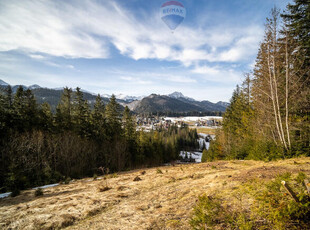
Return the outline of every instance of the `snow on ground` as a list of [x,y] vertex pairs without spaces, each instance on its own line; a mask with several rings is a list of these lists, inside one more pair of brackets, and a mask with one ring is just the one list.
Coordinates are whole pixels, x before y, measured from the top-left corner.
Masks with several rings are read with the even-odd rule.
[[4,193],[0,194],[0,199],[3,198],[9,197],[11,194],[11,192],[6,192],[8,193]]
[[222,117],[218,116],[205,116],[201,117],[197,116],[188,116],[186,117],[168,117],[164,118],[165,120],[178,121],[203,121],[217,119],[222,120]]
[[[32,189],[36,189],[40,188],[43,189],[57,186],[60,184],[58,183],[54,184],[52,184],[36,187],[32,188]],[[8,193],[4,193],[0,194],[0,199],[3,198],[9,197],[11,194],[11,192],[6,192]]]
[[202,152],[203,150],[203,143],[205,145],[205,149],[208,149],[209,148],[209,144],[211,143],[207,142],[204,138],[199,138],[198,140],[199,144],[199,148]]
[[187,158],[190,158],[195,159],[196,164],[197,163],[201,163],[202,153],[203,152],[190,152],[182,151],[181,150],[180,155],[183,159],[187,156]]
[[51,184],[37,187],[32,188],[32,189],[36,189],[40,188],[43,189],[51,187],[57,186],[60,184],[58,183],[54,183],[56,184]]

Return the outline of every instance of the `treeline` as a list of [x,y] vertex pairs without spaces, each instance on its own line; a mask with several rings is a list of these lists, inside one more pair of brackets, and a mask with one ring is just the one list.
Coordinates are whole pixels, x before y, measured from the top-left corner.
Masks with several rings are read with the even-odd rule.
[[136,119],[127,107],[122,112],[115,96],[111,97],[109,103],[104,104],[99,94],[94,105],[91,109],[89,103],[84,97],[79,87],[74,91],[69,88],[64,88],[63,94],[54,114],[48,103],[38,105],[30,89],[25,90],[20,86],[14,95],[9,86],[5,93],[0,94],[0,185],[1,191],[15,191],[34,186],[58,182],[66,178],[79,178],[100,173],[99,167],[109,168],[110,172],[125,170],[162,164],[178,158],[180,150],[196,148],[197,142],[197,131],[186,128],[180,129],[174,126],[164,129],[148,132],[136,132]]
[[228,158],[244,159],[244,158],[269,160],[277,158],[285,158],[304,154],[310,156],[310,80],[309,76],[310,68],[310,1],[295,0],[294,4],[289,4],[286,11],[282,14],[275,7],[271,12],[271,17],[266,20],[264,40],[261,42],[253,72],[246,74],[245,79],[241,87],[237,86],[231,99],[230,104],[223,117],[223,129],[217,133],[216,140],[212,142],[209,151],[205,152],[204,159],[210,160]]

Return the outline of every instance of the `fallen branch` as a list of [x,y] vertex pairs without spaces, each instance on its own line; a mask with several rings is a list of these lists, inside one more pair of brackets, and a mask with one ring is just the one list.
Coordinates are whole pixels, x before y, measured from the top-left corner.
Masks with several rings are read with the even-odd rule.
[[293,191],[285,181],[282,181],[281,184],[285,187],[287,191],[296,202],[298,203],[299,201],[296,195]]

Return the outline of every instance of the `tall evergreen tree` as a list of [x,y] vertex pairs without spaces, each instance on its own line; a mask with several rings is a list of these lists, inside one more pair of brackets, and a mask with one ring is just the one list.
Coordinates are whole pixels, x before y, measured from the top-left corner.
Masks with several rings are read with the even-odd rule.
[[56,112],[56,126],[58,129],[59,130],[72,130],[73,125],[72,120],[72,106],[73,102],[72,95],[72,89],[67,87],[65,87],[62,94],[60,103],[57,105]]
[[94,107],[91,114],[91,118],[92,130],[94,134],[96,137],[97,141],[102,141],[106,139],[106,132],[107,126],[106,121],[105,110],[105,106],[102,99],[100,95],[98,94],[95,102]]
[[294,126],[293,141],[295,141],[294,146],[294,151],[301,152],[310,152],[310,0],[294,0],[294,4],[288,4],[286,12],[281,15],[284,20],[285,25],[283,33],[286,37],[287,51],[286,59],[288,64],[288,78],[291,82],[291,88],[286,91],[292,91],[291,95],[292,95],[291,101],[293,101],[292,108],[292,115],[290,119]]
[[126,106],[124,111],[123,114],[123,123],[124,135],[126,142],[127,150],[130,156],[129,155],[130,160],[129,158],[131,164],[135,164],[136,160],[137,150],[137,143],[136,126],[135,121],[130,113],[130,111],[128,107]]
[[40,107],[40,114],[39,112],[40,120],[40,126],[43,130],[52,132],[54,127],[53,126],[53,116],[50,105],[48,103],[44,102]]
[[115,95],[112,95],[109,102],[106,107],[106,119],[108,126],[109,127],[107,131],[110,138],[114,138],[115,136],[120,135],[122,134],[121,123],[121,118],[120,107],[116,100],[116,99]]
[[86,136],[90,136],[90,120],[89,122],[90,116],[90,111],[88,103],[83,97],[83,93],[80,89],[79,87],[76,88],[75,97],[73,103],[72,113],[74,126],[76,131],[78,135],[86,137]]

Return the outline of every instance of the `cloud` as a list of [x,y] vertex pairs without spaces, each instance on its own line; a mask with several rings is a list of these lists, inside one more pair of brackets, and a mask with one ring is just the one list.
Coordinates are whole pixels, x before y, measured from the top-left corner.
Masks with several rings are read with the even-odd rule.
[[[117,71],[111,71],[112,74],[120,75],[120,79],[127,81],[135,82],[140,83],[148,84],[156,82],[158,83],[161,82],[186,83],[195,83],[198,81],[189,76],[183,75],[176,73],[165,73],[153,71],[152,72],[146,71],[132,71],[132,72],[116,70]],[[140,79],[148,79],[148,81],[143,80],[143,81]]]
[[[67,21],[71,7],[64,2],[37,0],[39,1],[20,1],[4,1],[0,2],[0,6],[1,10],[0,15],[0,51],[21,50],[29,53],[38,52],[49,54],[55,56],[60,56],[74,58],[84,57],[85,58],[103,58],[108,56],[108,51],[104,45],[104,41],[97,38],[83,29],[77,27],[71,20]],[[78,13],[81,10],[77,8],[74,14]]]
[[131,81],[135,78],[127,76],[121,76],[123,77],[119,77],[123,80],[127,81]]
[[0,51],[21,50],[27,53],[33,58],[39,59],[39,55],[33,54],[37,52],[69,58],[109,58],[111,45],[115,46],[121,54],[137,60],[142,59],[155,59],[181,62],[186,67],[202,61],[215,62],[235,62],[246,59],[256,53],[260,30],[257,26],[250,26],[243,28],[238,28],[231,25],[224,25],[214,28],[202,29],[198,27],[194,28],[183,26],[173,34],[164,26],[158,15],[157,9],[145,16],[138,15],[123,7],[115,1],[105,1],[104,4],[97,1],[84,1],[74,2],[74,5],[66,1],[46,1],[40,0],[34,1],[28,0],[24,1],[13,0],[0,3]]
[[41,55],[35,54],[29,54],[29,56],[33,59],[41,60],[45,59],[45,57]]
[[216,66],[212,67],[205,65],[201,65],[203,66],[196,65],[192,70],[192,72],[201,76],[206,80],[212,82],[226,83],[231,84],[235,84],[239,83],[243,74],[239,71],[232,68],[227,68]]
[[198,82],[196,80],[189,77],[174,75],[169,75],[171,76],[167,76],[166,79],[167,80],[172,82],[183,83],[194,83]]
[[121,76],[120,79],[131,83],[134,84],[146,85],[147,84],[151,84],[154,82],[147,80],[141,80],[141,78],[139,77],[123,76]]

